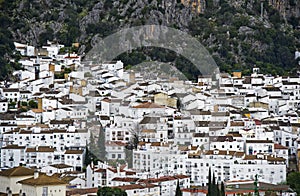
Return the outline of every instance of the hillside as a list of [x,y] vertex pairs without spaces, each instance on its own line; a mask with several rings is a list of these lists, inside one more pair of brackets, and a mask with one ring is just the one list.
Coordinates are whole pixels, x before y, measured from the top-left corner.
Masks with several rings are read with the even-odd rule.
[[[1,25],[0,34],[0,52],[1,79],[18,66],[7,61],[12,54],[13,46],[12,41],[20,42],[40,46],[48,40],[56,39],[66,45],[76,42],[81,44],[79,53],[88,52],[91,48],[91,42],[96,34],[104,37],[124,27],[148,24],[159,24],[177,28],[187,32],[198,38],[201,43],[209,50],[222,70],[228,72],[234,69],[241,69],[246,75],[254,65],[261,67],[263,72],[274,74],[285,74],[296,67],[294,56],[295,49],[300,48],[299,11],[300,3],[296,0],[283,1],[279,0],[270,0],[263,3],[263,14],[261,18],[261,5],[260,0],[196,0],[192,1],[178,0],[119,0],[115,1],[109,0],[66,0],[0,0],[0,7],[1,11],[0,18]],[[155,48],[142,48],[128,54],[124,54],[119,57],[127,64],[133,65],[151,59],[166,62],[172,62],[190,78],[194,78],[200,73],[187,61],[173,52]]]

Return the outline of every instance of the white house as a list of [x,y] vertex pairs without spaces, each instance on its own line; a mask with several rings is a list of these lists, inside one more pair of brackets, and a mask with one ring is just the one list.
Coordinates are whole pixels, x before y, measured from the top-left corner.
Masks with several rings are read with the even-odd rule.
[[13,194],[19,194],[22,189],[22,188],[21,184],[17,183],[18,182],[22,180],[27,179],[33,177],[34,173],[34,170],[25,167],[19,166],[18,167],[14,167],[10,169],[4,170],[0,172],[0,193],[6,193],[10,192]]
[[44,167],[41,168],[41,172],[46,173],[48,175],[52,175],[58,173],[62,173],[74,171],[74,170],[73,166],[64,164],[60,163],[62,164],[56,164],[48,165]]
[[66,194],[66,187],[67,183],[55,177],[48,176],[44,174],[38,174],[38,172],[34,172],[34,177],[18,181],[19,185],[20,183],[22,188],[22,193],[25,193],[25,195],[48,195],[65,196]]

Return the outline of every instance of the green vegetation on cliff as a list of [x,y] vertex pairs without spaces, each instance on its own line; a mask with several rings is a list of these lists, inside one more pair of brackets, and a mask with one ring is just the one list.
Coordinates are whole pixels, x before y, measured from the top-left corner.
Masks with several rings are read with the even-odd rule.
[[[81,45],[79,52],[88,52],[91,48],[91,43],[96,34],[102,38],[124,27],[148,24],[156,24],[174,27],[187,32],[198,38],[201,43],[209,50],[222,71],[230,72],[237,69],[242,70],[245,74],[249,73],[253,66],[259,66],[264,73],[277,74],[287,74],[290,70],[297,69],[294,53],[300,46],[299,13],[293,12],[288,17],[285,13],[281,13],[284,8],[278,8],[265,2],[263,19],[260,14],[261,8],[260,0],[248,0],[244,1],[238,0],[200,0],[201,13],[196,12],[191,6],[181,4],[180,0],[159,0],[155,1],[145,0],[138,1],[130,0],[120,0],[116,1],[108,0],[70,0],[66,1],[62,0],[0,0],[0,79],[4,78],[13,70],[19,68],[18,65],[9,61],[13,54],[13,40],[38,46],[44,45],[46,41],[55,39],[66,45],[79,41]],[[184,73],[190,78],[194,78],[200,73],[187,60],[171,51],[157,48],[143,48],[123,54],[119,57],[128,65],[132,65],[151,60],[172,62]],[[290,9],[300,7],[298,1],[287,1],[284,6]]]

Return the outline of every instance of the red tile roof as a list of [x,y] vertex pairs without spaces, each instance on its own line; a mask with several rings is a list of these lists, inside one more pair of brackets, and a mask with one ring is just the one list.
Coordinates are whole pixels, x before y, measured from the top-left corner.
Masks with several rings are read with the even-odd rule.
[[0,176],[12,177],[23,176],[27,176],[34,175],[34,170],[24,167],[20,166],[18,167],[17,167],[5,170],[0,172]]
[[145,183],[146,184],[142,183],[144,184],[135,184],[127,185],[112,187],[115,188],[119,188],[123,190],[127,190],[140,189],[151,188],[158,187],[158,185],[156,185]]
[[134,108],[166,108],[163,106],[161,106],[154,103],[148,102],[135,106],[132,107]]
[[66,196],[72,196],[77,195],[75,196],[82,195],[96,193],[97,193],[98,189],[99,188],[87,188],[85,189],[81,189],[67,190],[66,192]]
[[288,148],[279,144],[274,144],[274,148],[277,149],[283,149],[287,150]]

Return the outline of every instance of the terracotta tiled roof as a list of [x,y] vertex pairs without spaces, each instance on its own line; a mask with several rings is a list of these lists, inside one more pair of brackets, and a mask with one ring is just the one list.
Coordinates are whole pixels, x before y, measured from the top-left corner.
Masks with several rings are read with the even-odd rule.
[[106,172],[106,169],[98,168],[100,169],[98,169],[93,172]]
[[126,175],[135,175],[136,173],[137,172],[131,171],[125,171]]
[[143,179],[139,180],[139,182],[146,183],[146,184],[155,183],[163,182],[167,181],[171,181],[179,179],[183,179],[180,176],[182,175],[177,175],[177,177],[175,176],[163,176],[159,178],[155,178]]
[[135,182],[139,180],[139,178],[124,177],[116,177],[112,179],[112,181],[127,182]]
[[0,176],[12,177],[23,176],[27,176],[34,175],[34,170],[24,167],[20,166],[18,167],[17,167],[5,170],[0,172]]
[[5,88],[4,87],[3,92],[19,92],[19,89],[17,88]]
[[274,148],[277,149],[282,149],[287,150],[288,148],[279,144],[274,144]]
[[214,153],[214,150],[210,150],[208,151],[204,154],[209,155],[229,155],[238,157],[242,157],[244,154],[244,152],[240,151],[229,151],[221,150],[217,150],[217,154]]
[[175,175],[174,177],[178,179],[180,179],[191,178],[189,176],[183,175]]
[[52,164],[54,165],[49,165],[58,169],[61,169],[73,167],[73,166],[68,165],[64,164]]
[[25,149],[25,146],[12,145],[8,145],[2,148],[3,149]]
[[140,132],[145,133],[156,133],[156,130],[154,129],[144,129]]
[[126,185],[114,187],[112,188],[119,188],[123,190],[127,190],[140,189],[151,188],[158,187],[158,185],[156,185],[145,183],[147,184],[136,184]]
[[267,156],[267,160],[270,161],[278,161],[283,162],[281,161],[286,161],[286,159],[282,157],[277,157]]
[[80,195],[84,195],[89,194],[97,193],[98,189],[99,188],[87,188],[85,189],[79,189],[69,190],[66,192],[66,196]]
[[50,152],[48,153],[53,152],[55,151],[55,148],[53,148],[46,146],[42,146],[35,148],[36,147],[32,148],[28,148],[27,147],[26,152]]
[[42,109],[41,109],[32,109],[32,112],[37,113],[42,113],[46,111]]
[[20,184],[24,184],[33,186],[37,186],[54,185],[63,185],[67,184],[67,183],[55,177],[49,176],[42,174],[40,174],[35,180],[33,177],[31,178],[19,181]]
[[226,135],[228,136],[237,137],[242,137],[242,135],[240,133],[236,132],[230,132]]
[[68,183],[68,184],[73,180],[79,177],[76,176],[65,176],[61,178],[60,179],[66,183]]
[[66,150],[65,154],[83,154],[83,150]]
[[65,124],[72,125],[74,122],[74,120],[70,119],[68,120],[52,120],[51,119],[50,124]]
[[166,108],[163,106],[161,106],[157,104],[149,102],[148,102],[135,106],[132,107],[134,108]]
[[247,140],[246,143],[274,143],[270,140]]
[[244,122],[240,121],[242,122],[232,121],[230,122],[230,126],[244,126]]

